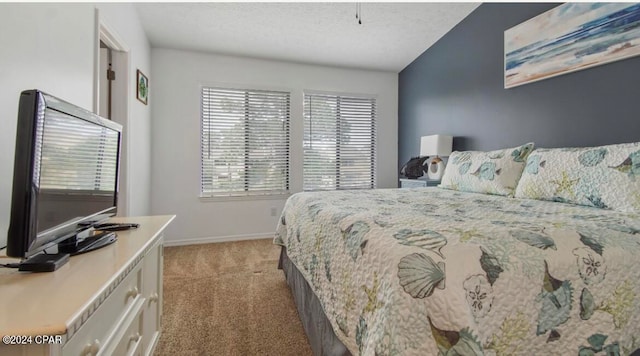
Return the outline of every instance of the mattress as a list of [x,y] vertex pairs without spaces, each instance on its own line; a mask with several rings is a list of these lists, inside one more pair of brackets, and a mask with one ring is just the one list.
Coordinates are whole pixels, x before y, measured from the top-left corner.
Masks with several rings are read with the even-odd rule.
[[627,355],[640,347],[640,215],[560,203],[518,199],[432,188],[297,193],[288,199],[276,232],[275,243],[285,247],[289,258],[304,277],[318,299],[337,337],[355,355],[469,355],[594,354]]

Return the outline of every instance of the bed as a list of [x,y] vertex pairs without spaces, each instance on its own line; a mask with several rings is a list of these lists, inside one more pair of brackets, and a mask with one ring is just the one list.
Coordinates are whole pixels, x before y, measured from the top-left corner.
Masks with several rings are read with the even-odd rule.
[[[282,246],[282,260],[315,354],[392,355],[530,355],[534,354],[629,355],[640,347],[640,215],[632,209],[610,209],[611,205],[636,201],[635,161],[623,157],[630,152],[628,148],[622,154],[609,151],[608,158],[580,161],[584,170],[600,166],[603,171],[624,174],[630,181],[633,196],[620,199],[602,187],[579,188],[579,180],[573,179],[576,190],[562,191],[563,181],[572,181],[565,154],[584,157],[585,150],[574,149],[557,152],[533,151],[519,157],[512,148],[507,151],[510,155],[483,153],[485,161],[508,158],[520,162],[523,168],[510,189],[518,198],[489,194],[466,191],[436,188],[392,189],[298,193],[288,199],[276,231],[275,243]],[[456,170],[456,174],[488,174],[482,167],[482,160],[451,155],[448,170]],[[559,175],[552,188],[552,201],[544,200],[544,189],[530,182],[539,178],[549,182],[549,177],[538,171]],[[553,167],[554,155],[559,155],[563,169],[557,172],[541,163],[541,158]],[[617,161],[630,163],[630,169],[614,169]],[[590,206],[577,204],[584,194]],[[585,181],[590,172],[579,171],[580,178]],[[469,168],[459,169],[467,162],[474,162]],[[523,199],[527,195],[535,194],[537,199]],[[516,188],[528,179],[529,185]]]

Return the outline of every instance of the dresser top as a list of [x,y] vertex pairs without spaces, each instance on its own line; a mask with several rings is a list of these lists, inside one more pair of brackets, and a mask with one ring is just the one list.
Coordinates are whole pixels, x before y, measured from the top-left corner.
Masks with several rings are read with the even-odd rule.
[[[61,335],[67,333],[67,329],[101,294],[136,258],[155,242],[165,228],[176,216],[154,216],[114,218],[109,221],[122,223],[127,222],[140,224],[140,228],[116,232],[118,240],[111,245],[83,254],[72,256],[68,262],[56,271],[40,273],[20,272],[16,269],[0,268],[0,335]],[[6,251],[2,251],[0,263],[13,263],[19,260],[6,257]]]

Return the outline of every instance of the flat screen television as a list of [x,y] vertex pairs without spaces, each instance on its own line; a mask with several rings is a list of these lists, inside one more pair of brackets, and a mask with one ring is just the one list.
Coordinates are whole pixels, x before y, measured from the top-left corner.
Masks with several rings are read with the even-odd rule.
[[100,117],[86,110],[38,90],[26,90],[20,94],[17,127],[10,222],[7,238],[7,256],[25,259],[46,256],[49,248],[59,247],[58,254],[79,252],[75,247],[84,240],[83,249],[89,250],[89,243],[95,247],[115,241],[113,234],[96,236],[81,236],[96,220],[103,220],[115,214],[117,210],[119,165],[122,127],[114,122]]

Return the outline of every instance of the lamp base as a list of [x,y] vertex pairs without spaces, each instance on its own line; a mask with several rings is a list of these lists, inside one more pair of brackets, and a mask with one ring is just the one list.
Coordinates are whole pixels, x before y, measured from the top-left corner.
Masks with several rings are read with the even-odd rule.
[[428,179],[433,180],[441,180],[444,173],[445,166],[443,161],[439,157],[435,157],[431,162],[429,165],[429,168],[427,173]]

